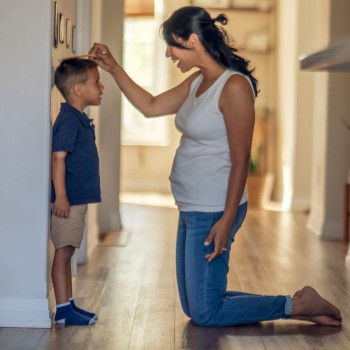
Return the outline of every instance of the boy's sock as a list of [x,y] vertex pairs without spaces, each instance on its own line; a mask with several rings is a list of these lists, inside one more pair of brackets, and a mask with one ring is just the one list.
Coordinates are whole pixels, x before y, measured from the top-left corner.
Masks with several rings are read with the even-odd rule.
[[57,305],[56,313],[55,318],[55,322],[59,324],[74,325],[91,325],[95,323],[97,321],[93,318],[90,318],[83,315],[73,310],[73,309],[69,301],[68,302],[61,304]]
[[97,314],[89,312],[76,306],[76,305],[73,298],[69,298],[69,300],[73,310],[85,316],[91,318],[95,318],[93,319],[98,320],[98,318]]

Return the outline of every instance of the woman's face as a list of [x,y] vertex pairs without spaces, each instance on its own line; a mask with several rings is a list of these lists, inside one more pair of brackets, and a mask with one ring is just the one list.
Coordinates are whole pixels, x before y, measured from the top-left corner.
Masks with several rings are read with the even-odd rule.
[[185,40],[178,37],[176,37],[175,40],[185,48],[182,48],[175,46],[168,45],[166,51],[165,55],[172,60],[183,73],[188,71],[194,67],[195,65],[194,63],[195,55],[191,45],[190,40]]

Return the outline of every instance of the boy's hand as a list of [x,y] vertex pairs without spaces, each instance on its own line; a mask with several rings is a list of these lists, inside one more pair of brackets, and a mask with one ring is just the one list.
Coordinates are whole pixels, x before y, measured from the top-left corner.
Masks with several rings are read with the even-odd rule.
[[53,214],[57,216],[62,218],[66,218],[69,216],[70,206],[67,196],[57,196],[55,201],[53,205]]

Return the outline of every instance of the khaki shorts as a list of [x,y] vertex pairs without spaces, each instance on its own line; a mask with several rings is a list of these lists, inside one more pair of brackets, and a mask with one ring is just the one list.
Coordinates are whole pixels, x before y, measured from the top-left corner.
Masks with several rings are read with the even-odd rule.
[[80,248],[81,243],[83,239],[84,234],[85,222],[85,217],[87,210],[87,204],[71,206],[68,218],[62,218],[57,216],[52,213],[51,216],[51,239],[55,248],[58,249],[70,245],[76,248]]

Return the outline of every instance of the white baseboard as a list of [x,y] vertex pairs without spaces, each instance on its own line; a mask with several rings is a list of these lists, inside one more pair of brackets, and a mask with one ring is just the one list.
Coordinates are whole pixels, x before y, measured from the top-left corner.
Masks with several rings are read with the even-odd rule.
[[37,299],[15,298],[0,298],[0,327],[12,327],[35,328],[51,328],[51,323],[49,306],[48,299]]
[[89,240],[87,248],[86,257],[86,261],[91,254],[95,247],[98,245],[99,241],[99,227],[96,225],[95,225],[91,228],[89,228]]
[[350,249],[349,247],[349,251],[346,257],[346,261],[345,259],[347,265],[350,265]]
[[347,265],[350,265],[350,243],[349,245],[347,255],[345,261]]
[[308,220],[306,226],[314,233],[318,236],[321,236],[322,222],[314,216],[311,214],[310,216],[309,214]]
[[291,210],[297,212],[304,212],[309,210],[310,208],[310,198],[308,197],[300,197],[296,198],[293,198],[291,206]]
[[56,308],[56,304],[54,291],[53,287],[50,292],[48,294],[48,299],[49,315],[52,320],[52,316]]
[[307,227],[309,228],[321,238],[319,239],[326,240],[335,240],[337,241],[342,239],[342,222],[340,221],[325,222],[322,220],[314,216],[310,215],[307,223]]

